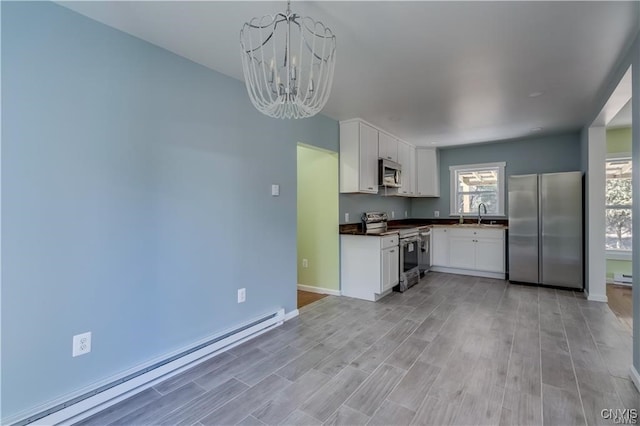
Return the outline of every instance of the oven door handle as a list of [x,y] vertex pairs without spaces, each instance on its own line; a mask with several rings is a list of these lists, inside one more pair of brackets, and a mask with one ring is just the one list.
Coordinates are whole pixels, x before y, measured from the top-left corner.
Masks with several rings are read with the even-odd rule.
[[411,243],[418,243],[420,242],[420,238],[418,237],[414,237],[410,238],[407,238],[400,240],[400,245],[405,246]]

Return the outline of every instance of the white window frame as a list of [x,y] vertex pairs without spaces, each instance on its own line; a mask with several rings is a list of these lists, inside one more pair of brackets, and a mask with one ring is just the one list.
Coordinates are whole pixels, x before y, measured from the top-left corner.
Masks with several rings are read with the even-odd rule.
[[[496,162],[494,163],[489,163],[471,164],[451,166],[449,167],[450,173],[450,216],[454,216],[458,217],[461,214],[456,210],[457,190],[457,183],[456,174],[460,171],[467,171],[482,170],[490,168],[498,168],[497,198],[498,210],[497,214],[487,214],[487,216],[494,217],[505,217],[505,172],[506,162]],[[477,216],[477,213],[469,212],[471,213],[463,213],[463,216],[468,217],[473,217]]]
[[[615,260],[632,261],[632,250],[624,250],[606,249],[605,247],[605,256],[607,260]],[[606,161],[614,160],[619,159],[632,159],[632,153],[624,152],[618,153],[611,153],[606,155]],[[605,203],[605,213],[607,208]],[[606,188],[605,190],[605,196],[606,194]]]

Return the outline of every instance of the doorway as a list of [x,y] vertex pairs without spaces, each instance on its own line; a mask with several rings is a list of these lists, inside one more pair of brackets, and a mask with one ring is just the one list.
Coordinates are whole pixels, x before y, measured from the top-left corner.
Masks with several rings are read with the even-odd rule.
[[633,322],[632,283],[632,178],[633,171],[632,154],[632,105],[630,99],[606,125],[606,163],[605,211],[606,276],[607,280],[606,291],[609,306],[623,324],[631,331]]
[[[298,290],[321,295],[339,295],[339,200],[338,173],[339,165],[337,153],[301,143],[297,147],[297,276]],[[298,299],[298,307],[305,303],[314,303],[318,297],[300,293]]]

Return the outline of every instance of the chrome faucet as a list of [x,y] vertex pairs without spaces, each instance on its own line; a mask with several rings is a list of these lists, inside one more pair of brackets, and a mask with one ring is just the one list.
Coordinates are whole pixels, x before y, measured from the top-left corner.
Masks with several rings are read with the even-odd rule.
[[482,224],[481,223],[482,217],[481,208],[484,208],[484,212],[485,216],[487,213],[487,209],[485,203],[480,203],[478,206],[478,225]]

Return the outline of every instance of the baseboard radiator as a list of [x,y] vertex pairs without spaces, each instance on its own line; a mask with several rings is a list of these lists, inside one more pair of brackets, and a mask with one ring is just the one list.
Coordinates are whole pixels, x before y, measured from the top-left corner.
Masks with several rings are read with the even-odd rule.
[[116,377],[110,378],[108,382],[97,383],[89,390],[85,389],[51,404],[47,407],[29,415],[18,415],[11,419],[2,419],[2,424],[10,424],[14,426],[23,426],[35,422],[39,425],[71,424],[82,420],[156,384],[169,378],[282,324],[285,318],[284,308],[247,322],[239,326],[202,340],[187,348],[182,349],[129,370]]
[[613,283],[617,284],[630,285],[632,284],[633,280],[632,276],[631,274],[627,274],[615,273]]

